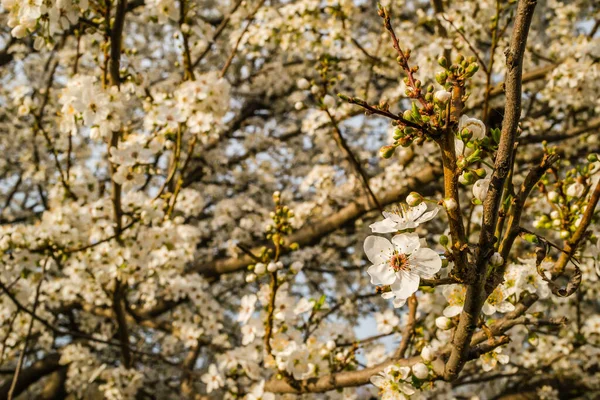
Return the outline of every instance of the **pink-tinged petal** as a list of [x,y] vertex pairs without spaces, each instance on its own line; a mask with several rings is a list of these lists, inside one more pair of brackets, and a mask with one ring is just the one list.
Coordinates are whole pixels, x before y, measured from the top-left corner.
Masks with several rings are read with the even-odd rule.
[[371,235],[366,238],[364,244],[364,249],[365,253],[370,261],[374,264],[378,264],[387,262],[391,257],[393,255],[394,247],[390,241],[382,237],[376,236]]
[[[415,221],[419,223],[423,223],[428,221],[434,218],[438,213],[440,209],[438,206],[430,211],[424,213],[418,218]],[[423,204],[425,203],[420,203]]]
[[405,271],[401,271],[397,273],[398,279],[391,285],[391,289],[395,296],[400,298],[407,299],[414,293],[418,290],[420,279],[419,275],[412,272]]
[[420,247],[420,241],[419,236],[415,233],[406,233],[397,235],[392,238],[392,242],[398,251],[399,253],[406,254],[410,254],[416,252]]
[[397,279],[396,275],[391,267],[386,263],[383,263],[374,265],[368,268],[367,272],[371,277],[371,283],[375,285],[390,285],[394,283]]
[[409,263],[413,266],[413,270],[420,275],[424,277],[431,277],[435,275],[440,270],[442,265],[442,261],[438,253],[432,249],[426,248],[421,248],[409,257]]
[[369,226],[371,229],[373,233],[390,233],[395,232],[398,230],[396,228],[397,224],[391,219],[386,218],[386,219],[374,223]]

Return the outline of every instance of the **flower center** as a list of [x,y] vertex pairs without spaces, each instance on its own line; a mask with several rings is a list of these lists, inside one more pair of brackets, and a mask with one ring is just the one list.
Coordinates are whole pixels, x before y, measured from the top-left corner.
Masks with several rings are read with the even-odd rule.
[[389,263],[390,267],[396,272],[403,271],[410,271],[410,266],[408,258],[405,254],[400,253],[396,253],[390,258]]

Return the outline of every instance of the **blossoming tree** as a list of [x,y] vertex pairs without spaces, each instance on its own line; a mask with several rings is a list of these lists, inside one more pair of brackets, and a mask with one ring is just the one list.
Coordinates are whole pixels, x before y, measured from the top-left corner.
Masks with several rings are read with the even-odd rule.
[[596,1],[387,0],[380,4],[355,0],[2,0],[0,44],[0,147],[2,151],[0,197],[0,399],[227,399],[596,398],[600,390],[599,228],[600,154],[600,4]]

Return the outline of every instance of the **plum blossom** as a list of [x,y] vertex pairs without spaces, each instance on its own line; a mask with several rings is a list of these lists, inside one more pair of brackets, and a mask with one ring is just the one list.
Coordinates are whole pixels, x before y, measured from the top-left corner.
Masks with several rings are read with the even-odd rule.
[[482,310],[483,313],[487,315],[491,315],[497,312],[504,313],[512,311],[515,309],[515,306],[506,299],[511,295],[511,291],[508,290],[502,285],[496,288],[490,295],[484,304]]
[[377,329],[379,333],[385,334],[389,334],[398,326],[400,322],[400,318],[396,316],[396,315],[392,309],[388,309],[381,313],[376,313],[375,318],[377,325]]
[[498,347],[493,350],[481,356],[481,360],[482,368],[485,372],[488,372],[495,368],[498,363],[503,364],[507,364],[509,361],[509,355],[502,354],[502,348]]
[[408,383],[409,374],[410,376],[412,370],[408,367],[399,367],[395,365],[390,365],[378,374],[371,377],[370,379],[371,383],[380,389],[381,399],[386,400],[401,400],[406,399],[410,396],[416,393],[415,389]]
[[418,288],[421,277],[429,278],[434,276],[441,269],[442,261],[437,252],[428,248],[422,248],[417,233],[395,235],[391,242],[384,238],[372,235],[367,237],[364,243],[364,249],[367,256],[373,264],[367,271],[371,278],[371,283],[377,285],[391,285],[391,292],[383,293],[382,297],[387,299],[395,297],[394,306],[401,307],[405,302]]
[[242,297],[241,301],[240,310],[237,320],[243,325],[246,324],[253,313],[255,309],[255,305],[258,299],[255,294],[250,294]]
[[224,385],[224,381],[219,372],[215,364],[211,364],[209,367],[208,372],[202,375],[201,380],[206,384],[207,388],[207,393],[211,393]]
[[253,386],[251,390],[246,396],[243,400],[275,400],[275,395],[272,393],[264,392],[265,381],[261,379],[261,381]]
[[383,221],[379,221],[370,225],[370,227],[374,233],[390,233],[407,229],[413,229],[417,227],[422,223],[426,222],[434,218],[440,210],[437,207],[427,212],[427,204],[423,202],[414,207],[402,205],[399,209],[391,212],[386,211],[382,212],[385,218]]
[[466,286],[462,285],[455,284],[446,286],[443,290],[443,294],[446,299],[449,305],[444,309],[443,314],[446,317],[450,318],[455,316],[461,313],[463,309],[466,293]]

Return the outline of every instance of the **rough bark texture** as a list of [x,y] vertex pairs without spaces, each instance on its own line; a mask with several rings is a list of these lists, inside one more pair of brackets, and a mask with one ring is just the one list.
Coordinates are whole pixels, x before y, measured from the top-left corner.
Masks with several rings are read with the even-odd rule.
[[495,162],[495,168],[484,204],[482,230],[476,255],[476,264],[473,272],[473,283],[468,285],[467,290],[465,304],[452,342],[453,348],[445,368],[444,378],[449,381],[456,378],[462,369],[467,358],[471,338],[475,329],[480,312],[487,296],[484,289],[487,273],[487,262],[493,251],[496,239],[494,235],[504,184],[513,163],[513,152],[521,110],[522,78],[522,64],[530,25],[536,4],[536,0],[520,0],[518,6],[516,18],[509,48],[506,53],[506,60],[507,70],[505,82],[506,94],[506,104],[499,147]]

